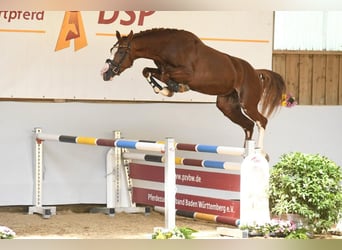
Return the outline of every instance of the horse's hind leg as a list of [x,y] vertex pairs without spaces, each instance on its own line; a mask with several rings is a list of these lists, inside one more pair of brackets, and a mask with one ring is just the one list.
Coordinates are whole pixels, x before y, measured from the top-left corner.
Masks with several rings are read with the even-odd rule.
[[263,142],[265,130],[268,120],[260,113],[258,109],[258,105],[260,98],[256,98],[258,93],[253,91],[249,91],[245,93],[252,93],[250,94],[254,96],[250,96],[243,93],[240,94],[240,102],[242,109],[246,116],[248,116],[250,119],[254,121],[258,128],[259,133],[257,146],[258,148],[263,149]]
[[250,140],[252,139],[254,126],[255,125],[253,121],[248,118],[243,114],[240,103],[238,93],[234,90],[231,94],[223,96],[219,96],[217,97],[216,106],[222,111],[224,115],[230,119],[233,122],[241,126],[243,129],[245,133],[245,143],[246,145],[246,140]]

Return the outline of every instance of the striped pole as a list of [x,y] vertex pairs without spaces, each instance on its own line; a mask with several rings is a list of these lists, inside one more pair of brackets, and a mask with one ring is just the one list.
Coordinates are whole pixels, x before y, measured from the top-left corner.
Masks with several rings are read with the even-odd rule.
[[[189,151],[197,152],[212,153],[226,155],[228,155],[243,156],[246,152],[245,148],[241,147],[220,146],[211,145],[199,144],[179,143],[175,143],[175,148],[176,150]],[[140,140],[138,141],[145,142],[151,142],[159,144],[163,142],[157,141]]]
[[165,152],[165,148],[164,144],[159,143],[147,142],[138,141],[134,140],[114,139],[105,139],[90,137],[75,136],[63,135],[54,135],[41,133],[37,133],[36,139],[42,141],[56,141],[66,143],[84,144],[89,145],[93,145],[109,147],[117,147],[134,149],[141,150],[152,151],[164,153]]
[[[114,139],[105,139],[90,137],[75,136],[63,135],[54,135],[42,133],[37,134],[37,139],[44,141],[44,140],[57,141],[67,143],[83,144],[92,145],[111,147],[118,147],[134,149],[140,150],[155,151],[159,152],[164,153],[164,143],[160,141],[134,140]],[[175,149],[178,150],[198,152],[214,153],[218,154],[242,156],[245,154],[245,148],[238,147],[220,146],[209,145],[201,144],[175,143]],[[210,164],[210,161],[207,161],[207,164]]]
[[[240,164],[232,162],[219,161],[209,160],[191,159],[189,158],[175,157],[175,164],[179,165],[190,166],[203,167],[208,168],[223,169],[227,170],[236,171],[240,170]],[[126,152],[122,154],[125,159],[138,160],[150,162],[162,163],[166,162],[163,155],[156,155],[146,154],[136,153]]]
[[[197,219],[214,222],[218,223],[225,224],[233,226],[239,226],[240,224],[240,220],[235,218],[224,216],[204,213],[189,211],[177,210],[179,209],[176,210],[176,215],[189,218]],[[164,207],[155,206],[154,209],[156,211],[162,213],[166,212],[165,211]]]
[[180,143],[176,143],[176,149],[179,150],[187,151],[202,152],[211,153],[222,154],[226,155],[227,154],[231,155],[242,156],[245,152],[245,148],[235,147],[222,146],[218,146],[199,144],[194,144]]

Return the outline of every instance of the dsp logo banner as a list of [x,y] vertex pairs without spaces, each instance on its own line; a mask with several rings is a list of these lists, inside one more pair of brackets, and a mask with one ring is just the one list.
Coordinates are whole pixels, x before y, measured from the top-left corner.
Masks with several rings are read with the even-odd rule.
[[[136,60],[133,66],[111,82],[104,82],[100,75],[100,71],[104,64],[105,59],[111,56],[109,50],[116,41],[115,34],[117,29],[122,34],[127,34],[132,30],[136,32],[153,28],[172,28],[185,29],[194,33],[210,46],[228,54],[246,59],[254,66],[258,68],[271,68],[272,56],[273,12],[245,12],[227,11],[217,12],[159,11],[44,11],[0,10],[0,37],[3,50],[0,61],[1,75],[2,80],[0,84],[1,89],[0,98],[101,100],[128,100],[165,101],[165,97],[156,95],[142,75],[142,69],[148,66],[153,68],[154,63],[146,59]],[[191,92],[176,95],[166,101],[195,101],[212,102],[216,98]]]
[[[70,41],[74,40],[75,51],[84,47],[87,46],[87,42],[86,35],[81,13],[74,11],[69,11],[65,13],[62,26],[60,32],[58,40],[56,46],[56,51],[70,46]],[[99,11],[98,24],[111,24],[117,22],[121,25],[126,26],[130,26],[135,24],[135,21],[139,27],[144,25],[145,17],[152,15],[155,11],[141,11],[137,13],[133,11],[125,11],[123,19],[119,19],[120,12],[118,11],[109,12],[103,11]]]

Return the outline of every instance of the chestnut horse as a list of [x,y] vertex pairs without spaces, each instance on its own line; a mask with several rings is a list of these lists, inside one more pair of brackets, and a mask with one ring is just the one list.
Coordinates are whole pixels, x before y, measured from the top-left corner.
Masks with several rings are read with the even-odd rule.
[[[157,68],[144,68],[142,73],[153,88],[155,92],[170,97],[176,92],[183,92],[191,90],[205,94],[217,96],[216,105],[219,110],[233,122],[241,126],[245,133],[245,141],[252,139],[255,123],[259,130],[259,134],[257,146],[262,149],[264,132],[267,124],[267,118],[281,103],[282,96],[285,92],[285,85],[281,76],[269,70],[256,70],[245,60],[223,53],[205,45],[197,36],[190,32],[183,30],[161,28],[143,31],[135,34],[131,31],[128,36],[121,36],[117,30],[116,35],[117,41],[110,50],[116,49],[113,59],[107,59],[101,73],[105,81],[112,80],[114,76],[119,75],[126,69],[131,67],[135,59],[142,58],[153,60]],[[163,83],[164,87],[159,84],[156,79]],[[261,111],[257,110],[259,103]]]

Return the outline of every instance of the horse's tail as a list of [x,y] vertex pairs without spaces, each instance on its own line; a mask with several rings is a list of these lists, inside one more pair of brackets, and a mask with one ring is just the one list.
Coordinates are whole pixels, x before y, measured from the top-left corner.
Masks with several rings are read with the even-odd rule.
[[273,71],[264,69],[259,69],[261,70],[256,70],[263,90],[263,93],[261,99],[261,113],[267,117],[268,117],[280,107],[282,100],[283,95],[286,93],[286,86],[284,80],[281,75]]

